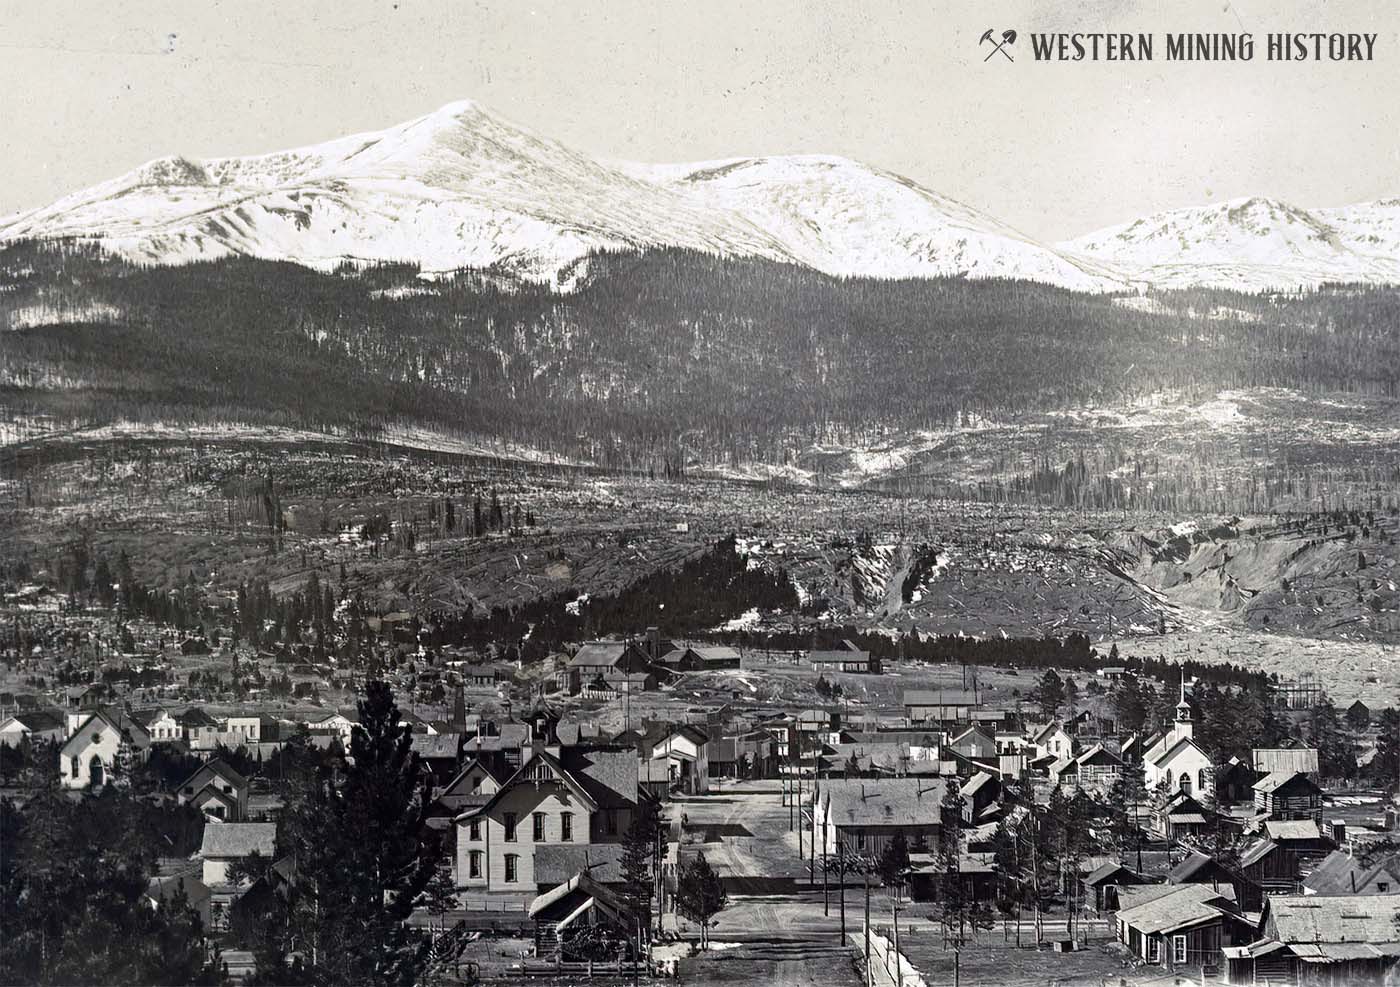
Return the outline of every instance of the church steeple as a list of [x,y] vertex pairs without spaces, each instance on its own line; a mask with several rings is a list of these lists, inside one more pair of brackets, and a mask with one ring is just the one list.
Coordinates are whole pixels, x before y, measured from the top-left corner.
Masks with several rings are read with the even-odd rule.
[[1181,681],[1180,701],[1175,708],[1175,731],[1178,737],[1191,738],[1193,734],[1193,715],[1191,707],[1185,696],[1185,680],[1183,671]]

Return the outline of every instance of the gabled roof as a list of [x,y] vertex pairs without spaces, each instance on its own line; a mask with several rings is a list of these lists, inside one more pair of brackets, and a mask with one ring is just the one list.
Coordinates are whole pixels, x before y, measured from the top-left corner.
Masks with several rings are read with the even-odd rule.
[[1153,757],[1151,751],[1148,752],[1148,758],[1155,766],[1160,767],[1175,759],[1177,755],[1189,748],[1193,749],[1204,758],[1208,758],[1204,751],[1195,742],[1193,738],[1187,737],[1180,737],[1173,743],[1163,749],[1160,753]]
[[64,743],[61,750],[65,757],[85,744],[89,726],[96,724],[103,725],[119,734],[126,732],[134,741],[142,739],[149,741],[149,731],[141,724],[130,716],[121,711],[99,708],[87,717]]
[[219,723],[201,708],[191,706],[175,716],[176,721],[184,727],[217,727]]
[[146,895],[156,901],[164,901],[170,899],[178,888],[183,888],[191,906],[196,908],[212,896],[211,889],[201,881],[194,871],[186,873],[166,876],[154,876],[149,879]]
[[275,849],[276,823],[223,823],[215,825],[205,825],[200,855],[205,858],[242,858],[256,850],[270,860]]
[[210,798],[215,799],[224,805],[228,810],[237,810],[237,796],[219,789],[212,778],[197,790],[190,798],[190,803],[202,803]]
[[221,758],[215,758],[203,764],[177,787],[181,789],[196,782],[202,774],[207,772],[221,777],[236,789],[242,789],[247,787],[248,783],[247,779]]
[[1313,791],[1320,791],[1319,786],[1303,773],[1291,770],[1283,770],[1269,773],[1251,785],[1254,791],[1265,794],[1270,794],[1291,787],[1303,787]]
[[621,898],[613,891],[584,873],[580,872],[551,890],[536,897],[529,906],[528,914],[533,918],[552,905],[576,891],[596,900],[615,913],[624,913],[628,911]]
[[607,666],[615,666],[623,657],[630,644],[624,641],[596,641],[584,644],[568,662],[568,668]]
[[1335,850],[1322,860],[1303,881],[1305,887],[1315,895],[1367,894],[1378,893],[1370,889],[1378,882],[1383,882],[1400,891],[1400,855],[1390,854],[1368,865],[1344,850]]
[[1217,890],[1208,885],[1194,884],[1175,885],[1167,892],[1140,903],[1135,903],[1120,909],[1117,916],[1119,921],[1145,934],[1162,934],[1221,918],[1222,914],[1234,914],[1234,888]]
[[1167,877],[1167,883],[1172,884],[1184,884],[1191,883],[1192,879],[1209,874],[1213,871],[1225,872],[1225,868],[1209,855],[1193,850],[1189,855],[1172,868]]
[[1114,861],[1106,861],[1098,866],[1082,879],[1089,886],[1111,883],[1109,878],[1116,879],[1126,876],[1135,882],[1140,880],[1137,874],[1121,863]]
[[964,729],[951,739],[950,744],[954,745],[958,744],[965,738],[975,740],[979,739],[991,745],[995,746],[995,738],[991,737],[974,725],[970,725]]
[[633,751],[587,750],[579,748],[564,748],[559,758],[545,750],[538,751],[515,771],[484,804],[466,809],[456,818],[461,820],[484,814],[517,785],[535,783],[541,769],[572,791],[591,810],[629,807],[636,804],[638,793],[639,760]]
[[1096,744],[1078,756],[1077,761],[1080,765],[1092,764],[1101,765],[1105,764],[1121,766],[1122,762],[1120,758],[1107,749],[1101,742]]

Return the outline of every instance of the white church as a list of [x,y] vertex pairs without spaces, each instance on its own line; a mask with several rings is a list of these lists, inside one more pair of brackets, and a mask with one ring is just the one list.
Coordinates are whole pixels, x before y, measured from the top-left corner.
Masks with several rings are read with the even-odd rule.
[[1180,702],[1176,705],[1174,726],[1151,744],[1144,753],[1143,761],[1144,779],[1149,792],[1155,792],[1164,784],[1171,794],[1179,792],[1198,798],[1204,797],[1213,785],[1211,760],[1204,750],[1195,743],[1192,710],[1185,696],[1185,685],[1183,677]]

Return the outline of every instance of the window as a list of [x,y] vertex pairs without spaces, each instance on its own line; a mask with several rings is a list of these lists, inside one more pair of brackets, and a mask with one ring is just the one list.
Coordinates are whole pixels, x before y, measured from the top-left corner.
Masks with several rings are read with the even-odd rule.
[[482,851],[473,850],[469,852],[468,863],[468,877],[472,879],[477,879],[481,878]]
[[536,812],[532,814],[532,840],[537,843],[545,841],[545,815],[541,812]]
[[469,825],[469,839],[474,842],[481,840],[480,824],[480,820],[472,820]]
[[1147,961],[1151,963],[1156,963],[1160,962],[1160,940],[1156,938],[1149,938],[1147,941]]
[[1378,882],[1377,885],[1378,893],[1385,894],[1389,892],[1389,882]]
[[515,813],[504,813],[504,840],[507,842],[516,842],[516,827],[517,817]]
[[1185,935],[1175,935],[1173,938],[1173,964],[1182,965],[1186,963],[1187,951],[1187,941]]
[[74,778],[78,777],[80,770],[80,764],[78,756],[75,755],[70,758],[70,776]]
[[1187,772],[1182,772],[1179,779],[1179,789],[1181,793],[1190,796],[1192,793],[1192,780],[1190,776]]
[[561,841],[568,842],[572,841],[573,837],[573,814],[569,812],[563,812],[560,817],[561,829]]
[[514,854],[507,854],[504,859],[505,867],[505,872],[504,881],[507,883],[517,883],[518,879],[518,855]]

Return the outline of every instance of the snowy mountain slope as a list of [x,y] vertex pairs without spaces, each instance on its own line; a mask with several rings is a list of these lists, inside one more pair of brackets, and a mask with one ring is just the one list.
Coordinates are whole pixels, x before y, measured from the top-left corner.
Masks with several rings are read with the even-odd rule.
[[729,160],[685,165],[646,166],[620,165],[631,174],[683,191],[717,210],[734,211],[773,237],[800,263],[839,276],[915,278],[943,276],[996,277],[1032,280],[1088,291],[1122,288],[1121,280],[1095,263],[1074,262],[987,216],[900,177],[842,157],[803,155]]
[[1057,245],[1065,254],[1116,269],[1132,279],[1161,287],[1207,286],[1251,290],[1312,286],[1329,281],[1400,283],[1400,200],[1330,209],[1304,210],[1274,199],[1255,197],[1161,213],[1109,228]]
[[39,209],[0,220],[0,240],[28,237],[92,237],[129,257],[165,264],[244,253],[330,269],[346,259],[415,260],[429,271],[494,265],[516,276],[568,285],[579,260],[592,250],[676,246],[726,255],[758,256],[804,264],[835,275],[1020,277],[1091,291],[1122,287],[1092,265],[1076,263],[982,215],[894,176],[838,158],[768,158],[712,165],[649,166],[606,164],[502,121],[468,101],[386,130],[268,155],[198,161],[168,157]]

